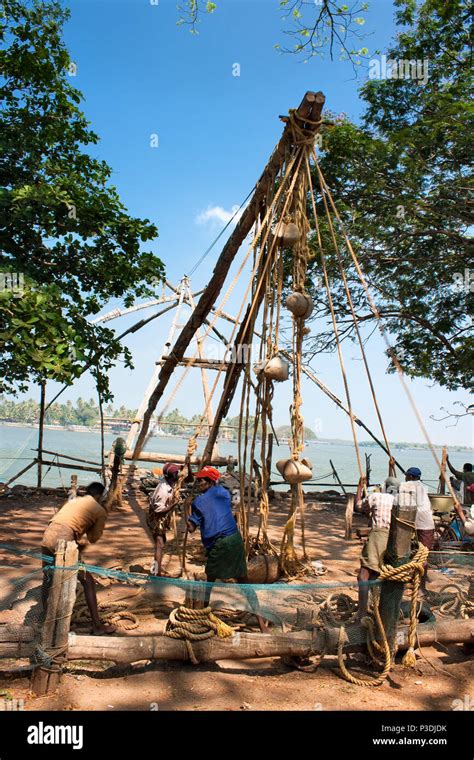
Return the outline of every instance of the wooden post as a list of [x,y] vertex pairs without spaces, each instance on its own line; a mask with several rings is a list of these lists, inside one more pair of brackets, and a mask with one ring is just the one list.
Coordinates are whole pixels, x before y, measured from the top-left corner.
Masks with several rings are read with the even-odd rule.
[[44,427],[45,407],[45,394],[46,384],[44,380],[40,387],[40,403],[39,422],[38,445],[38,454],[37,487],[41,489],[42,481],[43,438]]
[[114,455],[111,472],[111,476],[108,493],[105,505],[109,510],[116,500],[122,501],[118,497],[118,492],[122,485],[119,475],[123,459],[126,449],[126,443],[124,439],[119,437],[116,440],[113,445],[113,451]]
[[[411,549],[411,541],[414,529],[410,526],[414,525],[416,514],[416,507],[404,507],[397,505],[392,508],[391,522],[385,558],[385,563],[397,567],[407,563],[410,559]],[[380,613],[391,651],[393,652],[397,627],[400,611],[400,607],[405,585],[404,583],[391,581],[383,581],[381,585],[380,600]]]
[[51,664],[42,664],[34,669],[31,681],[31,691],[40,696],[55,690],[59,684],[62,672],[62,665],[67,658],[67,650],[71,616],[76,596],[78,549],[76,541],[68,542],[61,540],[57,545],[52,584],[48,595],[46,615],[43,625],[41,639],[41,646],[42,654],[52,658]]
[[446,470],[447,464],[446,466],[447,458],[447,448],[445,445],[442,450],[441,467],[439,482],[439,493],[444,495],[446,491]]
[[273,433],[268,433],[268,444],[266,462],[266,467],[268,475],[267,490],[270,488],[271,472],[272,462],[273,446],[273,442],[274,438]]
[[344,494],[347,494],[347,490],[346,492],[344,485],[342,483],[336,470],[331,459],[330,458],[330,463],[333,473],[333,474],[342,490]]
[[77,475],[72,473],[71,478],[71,486],[68,495],[68,500],[71,500],[77,497],[77,490],[78,484]]
[[354,508],[355,498],[355,494],[348,494],[345,515],[345,540],[352,540],[352,524]]
[[366,453],[365,452],[366,473],[366,486],[368,487],[370,484],[371,464],[370,463],[371,455]]

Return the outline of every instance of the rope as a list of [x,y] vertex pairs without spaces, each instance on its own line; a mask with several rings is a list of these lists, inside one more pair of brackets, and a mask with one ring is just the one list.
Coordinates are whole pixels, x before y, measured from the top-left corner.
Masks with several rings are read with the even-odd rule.
[[360,281],[364,289],[369,306],[374,316],[381,335],[385,342],[403,388],[436,464],[456,504],[459,503],[447,474],[443,470],[416,403],[405,379],[405,374],[387,335],[381,316],[372,296],[365,276],[347,233],[345,226],[338,212],[335,202],[319,166],[316,155],[313,151],[313,157],[320,181],[330,202],[334,214],[340,226],[346,245],[354,264]]
[[[124,630],[133,630],[139,627],[139,619],[135,614],[126,609],[128,605],[124,602],[118,602],[110,601],[99,603],[98,608],[104,613],[101,616],[102,621],[116,626]],[[90,620],[89,611],[85,601],[81,601],[74,609],[71,622],[77,625]]]
[[315,224],[321,263],[333,328],[341,372],[349,414],[358,468],[361,481],[365,478],[355,426],[355,416],[352,410],[351,398],[349,388],[344,362],[334,306],[331,292],[322,242],[321,233],[315,201],[309,161],[307,158],[306,167]]
[[184,640],[189,658],[193,665],[198,665],[199,663],[192,646],[192,642],[203,641],[214,637],[225,638],[233,636],[237,628],[228,625],[212,613],[212,608],[209,606],[202,609],[193,609],[183,606],[172,610],[170,614],[165,628],[164,635],[171,638]]
[[438,604],[430,604],[432,611],[437,610],[438,614],[447,617],[460,617],[463,619],[468,619],[474,615],[474,600],[469,598],[469,593],[464,591],[457,584],[451,583],[442,588],[436,595],[440,598],[447,593],[447,589],[454,589],[454,592],[450,592],[450,598],[446,599]]
[[[376,590],[372,588],[373,602],[373,612],[376,626],[381,636],[377,637],[374,623],[368,615],[361,621],[368,631],[367,638],[367,647],[370,655],[375,662],[382,660],[383,666],[382,673],[375,678],[368,679],[357,678],[350,673],[344,662],[343,649],[345,638],[345,627],[341,626],[339,635],[337,656],[340,669],[344,678],[355,685],[374,687],[380,685],[386,678],[390,670],[392,657],[387,637],[380,614],[380,587],[378,584]],[[419,589],[422,577],[425,571],[425,566],[429,553],[429,549],[420,543],[416,552],[409,562],[399,567],[394,567],[390,565],[382,565],[379,580],[403,583],[410,583],[412,587],[408,641],[408,649],[402,661],[403,667],[412,667],[416,664],[415,647],[417,630],[418,612],[417,606]]]

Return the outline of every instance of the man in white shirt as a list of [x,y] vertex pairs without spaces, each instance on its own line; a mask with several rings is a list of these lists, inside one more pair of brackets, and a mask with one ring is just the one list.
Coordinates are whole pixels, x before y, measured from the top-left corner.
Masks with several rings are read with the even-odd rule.
[[360,569],[358,574],[359,594],[357,619],[360,621],[367,613],[369,582],[378,578],[382,566],[387,545],[391,520],[391,516],[394,499],[400,485],[399,481],[393,477],[388,477],[385,481],[382,492],[371,493],[368,497],[368,503],[370,511],[372,529],[362,551]]
[[[421,472],[419,468],[415,467],[411,467],[406,471],[405,478],[406,482],[401,485],[398,497],[398,504],[405,506],[416,506],[415,526],[417,537],[419,542],[431,550],[434,542],[435,526],[431,505],[426,487],[421,482]],[[427,562],[425,565],[425,573],[422,579],[421,584],[422,589],[425,589],[427,576]]]

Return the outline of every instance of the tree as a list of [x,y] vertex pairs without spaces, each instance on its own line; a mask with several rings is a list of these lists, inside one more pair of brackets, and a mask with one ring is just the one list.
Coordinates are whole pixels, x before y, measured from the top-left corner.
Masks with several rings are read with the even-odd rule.
[[[354,48],[353,44],[362,39],[361,29],[365,23],[365,15],[370,3],[351,0],[349,4],[341,3],[337,0],[273,0],[273,10],[283,12],[283,33],[294,42],[291,48],[276,43],[275,48],[283,53],[289,53],[301,56],[306,61],[316,56],[322,56],[327,50],[332,61],[336,49],[342,59],[349,59],[355,65],[360,63],[360,57],[367,54],[367,48]],[[183,4],[178,5],[179,17],[177,24],[187,26],[192,34],[198,34],[198,26],[203,16],[213,14],[218,8],[220,4],[206,0],[187,0]]]
[[0,273],[12,273],[23,282],[16,288],[0,288],[0,335],[4,348],[0,363],[0,389],[16,392],[25,388],[27,382],[47,379],[68,382],[80,374],[84,363],[90,362],[103,397],[108,395],[106,371],[121,354],[127,366],[131,366],[131,356],[115,337],[112,330],[87,322],[88,316],[97,313],[111,297],[122,298],[127,306],[138,296],[151,295],[163,276],[163,263],[153,253],[141,251],[141,244],[157,237],[157,228],[147,220],[130,216],[121,202],[116,188],[110,185],[111,169],[104,161],[92,157],[90,148],[99,142],[79,107],[83,95],[69,83],[75,69],[62,40],[62,27],[69,14],[57,0],[3,0],[3,23],[0,31],[3,48],[0,59],[2,114],[0,123],[2,150],[0,161]]
[[[421,81],[416,78],[369,79],[360,90],[367,107],[361,127],[343,118],[325,129],[320,165],[370,285],[379,310],[391,334],[397,356],[405,372],[412,377],[427,377],[452,390],[472,385],[473,345],[471,326],[473,282],[469,271],[469,228],[472,222],[466,192],[473,179],[470,167],[470,136],[473,124],[468,105],[470,81],[469,8],[465,0],[424,0],[420,3],[395,0],[399,9],[397,20],[403,28],[386,57],[414,72],[411,61],[429,62],[429,77]],[[321,195],[317,194],[317,206],[336,310],[343,339],[354,339],[354,329],[331,239]],[[328,316],[328,301],[322,282],[320,259],[313,239],[314,258],[307,279],[316,303],[316,337],[307,343],[309,354],[334,349],[334,340]],[[341,235],[337,233],[359,324],[375,329],[374,318]],[[394,370],[393,360],[389,356],[389,372]],[[327,330],[320,323],[327,318]]]

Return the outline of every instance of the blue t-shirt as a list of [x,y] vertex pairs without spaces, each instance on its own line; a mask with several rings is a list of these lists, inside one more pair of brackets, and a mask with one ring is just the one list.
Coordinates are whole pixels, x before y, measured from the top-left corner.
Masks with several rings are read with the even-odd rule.
[[192,505],[192,512],[189,518],[191,522],[200,527],[202,543],[206,549],[210,549],[218,538],[228,536],[234,534],[238,529],[232,513],[231,504],[231,497],[229,492],[225,487],[218,485],[210,487],[206,492],[196,497]]

